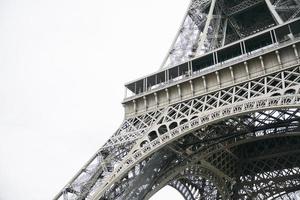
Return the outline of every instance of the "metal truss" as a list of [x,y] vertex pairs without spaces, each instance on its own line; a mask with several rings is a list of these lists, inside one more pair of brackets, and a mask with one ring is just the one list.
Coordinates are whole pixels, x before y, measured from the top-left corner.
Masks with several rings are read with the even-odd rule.
[[[83,199],[89,197],[95,197],[99,198],[107,188],[117,181],[118,181],[133,168],[156,151],[165,146],[191,132],[201,139],[205,138],[201,133],[202,128],[214,122],[222,119],[249,112],[256,112],[260,110],[288,107],[297,107],[300,102],[298,94],[299,90],[300,74],[299,67],[294,67],[275,73],[266,75],[265,77],[256,79],[211,93],[186,101],[158,110],[149,112],[142,115],[131,118],[125,120],[120,128],[112,137],[92,158],[69,183],[62,192],[66,199]],[[262,119],[260,123],[264,123]],[[197,128],[198,132],[194,132]]]
[[245,145],[237,151],[239,151],[240,156],[244,158],[239,164],[239,169],[238,173],[240,174],[237,186],[237,195],[240,198],[245,198],[266,199],[270,198],[275,199],[294,199],[295,192],[300,191],[300,181],[299,176],[300,170],[299,166],[300,162],[300,151],[299,147],[300,141],[300,137],[284,137],[282,138],[272,138],[256,142],[255,145],[251,143]]
[[265,1],[263,0],[243,0],[245,1],[241,1],[237,4],[231,7],[226,10],[226,14],[229,16],[235,15],[251,8],[254,7],[259,4]]
[[74,177],[54,199],[64,198],[65,199],[84,199],[88,194],[92,188],[100,184],[98,180],[108,175],[111,170],[125,157],[130,150],[133,144],[132,143],[138,138],[142,137],[144,133],[161,114],[161,110],[157,110],[155,111],[146,113],[142,115],[131,118],[125,119],[121,126],[117,131],[94,155],[82,168]]
[[[214,194],[218,194],[224,199],[246,199],[236,195],[231,191],[236,191],[237,186],[246,191],[247,187],[241,183],[237,184],[237,179],[244,179],[238,174],[248,174],[236,169],[244,169],[240,166],[245,166],[245,158],[248,156],[242,155],[245,152],[249,153],[253,152],[253,147],[248,144],[255,144],[254,146],[260,154],[269,157],[267,151],[272,152],[272,156],[278,158],[278,156],[289,155],[296,152],[292,150],[299,151],[299,134],[295,137],[291,137],[295,131],[299,130],[299,110],[291,109],[292,110],[270,111],[265,111],[236,118],[232,118],[206,128],[209,129],[214,129],[215,134],[212,141],[202,139],[198,142],[189,143],[187,138],[185,138],[185,148],[181,150],[190,149],[190,145],[210,146],[214,148],[205,148],[194,150],[194,153],[187,158],[186,161],[176,165],[173,165],[161,172],[161,176],[153,181],[152,191],[148,193],[147,199],[169,182],[172,187],[174,184],[172,180],[181,181],[185,176],[187,180],[194,180],[190,177],[197,176],[203,179],[209,178],[209,179],[215,187]],[[205,187],[199,183],[192,186],[176,188],[182,193],[192,199],[210,199],[203,194],[199,196],[199,190],[196,189]],[[275,175],[280,175],[286,179],[290,178],[289,174],[284,172],[289,171],[297,177],[298,170],[286,169],[291,167],[289,163],[294,161],[287,158],[287,162],[281,162],[282,170]],[[290,184],[280,188],[287,190],[289,188],[297,189],[299,186]],[[297,194],[290,192],[285,195],[285,200],[287,196],[292,197]],[[247,198],[256,199],[263,194],[253,196],[253,194]],[[202,132],[210,136],[212,132],[205,130]],[[263,184],[258,180],[252,176],[256,184]],[[283,147],[291,151],[283,153],[282,151]],[[255,169],[247,165],[244,170]],[[262,199],[266,199],[268,193],[264,193]],[[225,135],[228,137],[220,139],[220,135]],[[261,166],[270,165],[267,160],[265,164]],[[213,200],[218,198],[212,194]],[[225,134],[223,130],[229,130]],[[269,171],[264,174],[272,174]],[[186,177],[187,171],[190,175]],[[274,189],[274,186],[267,189]],[[255,190],[247,189],[252,192]],[[257,170],[260,172],[265,170]],[[240,194],[244,193],[240,190]],[[192,198],[189,195],[193,194]],[[294,147],[290,146],[292,143]],[[270,137],[271,139],[265,140]],[[288,141],[286,144],[284,141]],[[266,180],[267,183],[271,183]],[[286,135],[286,137],[281,136]]]
[[[179,159],[177,164],[170,165],[170,167],[163,170],[156,180],[153,181],[152,191],[148,193],[147,199],[168,183],[172,183],[172,180],[181,179],[185,171],[189,171],[193,176],[197,175],[203,178],[208,178],[215,185],[223,199],[231,199],[233,195],[233,186],[237,184],[235,177],[240,177],[240,174],[245,174],[238,170],[244,165],[244,158],[248,157],[242,154],[245,152],[249,153],[253,152],[250,145],[256,140],[260,142],[257,148],[263,156],[268,154],[261,149],[270,150],[270,145],[274,145],[275,141],[280,145],[284,145],[283,139],[293,143],[296,150],[299,144],[296,140],[282,137],[283,135],[290,136],[296,131],[299,131],[299,120],[300,115],[298,109],[291,109],[287,110],[278,110],[264,111],[231,118],[206,127],[206,128],[188,135],[177,141],[177,143],[182,143],[181,152],[188,151],[192,152],[182,161]],[[189,188],[191,193],[195,192],[195,188]],[[268,140],[268,145],[264,145],[267,143],[265,139],[270,137],[272,139]],[[277,152],[281,152],[280,148],[275,148]],[[247,144],[249,146],[244,148],[243,144]],[[285,148],[290,148],[289,145],[285,145]],[[290,166],[283,163],[282,166]],[[252,141],[252,143],[247,143],[247,141]],[[289,155],[287,153],[281,155]],[[237,197],[233,199],[241,199]],[[280,154],[273,154],[277,156]],[[289,151],[293,153],[295,151]],[[193,197],[197,199],[195,195]]]
[[[240,0],[236,1],[218,0],[192,0],[183,21],[167,55],[160,68],[163,68],[178,65],[186,61],[236,40],[266,29],[277,24],[281,24],[286,21],[288,21],[300,16],[300,3],[296,0]],[[255,13],[255,10],[258,6],[261,10]],[[255,17],[256,20],[251,19]]]
[[170,50],[163,63],[161,67],[173,66],[188,60],[193,57],[198,48],[198,44],[200,36],[207,28],[206,24],[207,20],[211,19],[212,13],[208,13],[207,10],[208,7],[211,7],[211,0],[195,0],[191,2],[186,15],[172,45]]
[[[152,126],[147,135],[137,141],[135,145],[124,160],[104,182],[102,188],[111,183],[116,181],[125,174],[127,173],[130,168],[162,147],[194,130],[218,120],[238,114],[256,111],[260,109],[280,108],[287,107],[297,107],[298,103],[298,97],[295,93],[299,90],[294,88],[294,83],[298,85],[289,78],[276,78],[281,73],[280,77],[284,74],[290,72],[282,72],[273,76],[272,81],[267,78],[261,79],[266,83],[259,86],[261,87],[249,87],[249,83],[246,84],[246,90],[236,90],[235,95],[239,94],[241,95],[234,98],[234,103],[227,95],[221,95],[220,90],[217,96],[206,96],[206,101],[201,103],[198,99],[190,100],[194,103],[185,102],[169,107],[167,112],[156,122],[156,126]],[[282,82],[288,81],[284,90],[278,89],[283,86]],[[104,194],[98,190],[95,194],[95,196]],[[279,92],[287,95],[278,96]],[[264,91],[266,92],[267,96],[263,95]],[[283,77],[291,77],[289,74],[288,75]],[[227,99],[222,101],[222,97]],[[256,88],[254,91],[250,88]],[[275,81],[272,85],[270,82]],[[260,88],[264,85],[267,87]],[[300,70],[296,68],[292,70]],[[298,77],[295,77],[298,81]],[[270,95],[276,95],[273,97]],[[291,87],[286,87],[288,85]]]
[[300,1],[296,0],[276,0],[270,1],[272,0],[266,0],[266,2],[273,16],[276,20],[279,25],[285,21],[288,21],[292,19],[300,16]]
[[217,4],[218,0],[193,0],[190,5],[181,27],[161,67],[161,68],[166,67],[173,66],[184,62],[192,58],[203,54],[211,50],[224,45],[223,39],[225,42],[227,21],[222,14],[222,9],[219,4]]
[[[300,143],[299,135],[300,107],[300,67],[296,64],[292,66],[281,66],[277,70],[238,84],[233,80],[232,84],[226,87],[219,87],[209,93],[205,92],[197,96],[193,96],[189,99],[139,114],[125,118],[118,130],[109,139],[82,168],[54,199],[56,200],[111,199],[121,200],[126,199],[148,199],[161,188],[168,184],[176,189],[188,200],[207,199],[292,199],[299,195]],[[292,19],[300,15],[300,2],[296,0],[236,0],[232,1],[220,0],[192,0],[179,31],[162,66],[167,67],[177,65],[214,49],[272,26]],[[261,9],[254,20],[252,9]],[[297,135],[291,139],[292,134]]]

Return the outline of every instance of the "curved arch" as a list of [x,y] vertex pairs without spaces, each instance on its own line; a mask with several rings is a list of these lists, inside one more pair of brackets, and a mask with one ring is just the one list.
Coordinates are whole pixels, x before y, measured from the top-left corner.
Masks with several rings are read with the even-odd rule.
[[229,199],[225,193],[226,189],[223,185],[225,185],[225,179],[222,177],[218,176],[215,172],[208,168],[202,165],[192,163],[187,165],[181,166],[181,167],[174,170],[172,170],[163,175],[160,179],[162,181],[156,181],[160,184],[154,186],[153,190],[146,194],[145,198],[143,199],[148,199],[150,198],[157,192],[164,187],[172,182],[172,181],[184,178],[188,176],[195,176],[203,178],[207,180],[213,184],[220,193],[223,199]]
[[178,191],[184,198],[184,199],[189,200],[195,200],[194,196],[192,192],[188,187],[189,186],[184,185],[181,181],[177,180],[174,181],[169,185]]
[[149,140],[150,142],[156,139],[157,137],[158,139],[158,136],[156,132],[157,131],[152,131],[147,135],[149,136]]
[[177,128],[178,126],[177,122],[172,122],[169,126],[169,130],[171,130]]
[[182,125],[188,122],[189,121],[185,118],[181,120],[179,124]]
[[189,119],[192,120],[197,118],[197,116],[193,116]]
[[285,95],[291,95],[296,94],[296,90],[294,89],[289,89],[285,91],[284,94]]
[[[181,167],[177,169],[175,168],[171,170],[168,169],[166,170],[167,174],[163,173],[162,172],[163,176],[157,180],[155,180],[156,183],[159,182],[149,194],[147,194],[146,199],[150,198],[151,196],[169,183],[173,181],[175,179],[177,180],[186,176],[189,176],[197,174],[197,175],[202,176],[208,179],[208,180],[212,180],[214,181],[212,183],[216,186],[219,191],[223,191],[225,189],[219,184],[221,183],[212,179],[206,175],[210,173],[214,173],[213,171],[209,172],[208,170],[211,170],[200,164],[196,164],[190,163],[190,164],[182,166]],[[291,138],[288,140],[294,142],[295,138],[293,137],[297,137],[298,139],[297,138],[298,143],[295,143],[294,146],[298,145],[298,144],[300,140],[300,132],[299,132],[291,134],[285,135],[271,135],[255,138],[250,137],[245,139],[238,142],[233,142],[227,146],[219,149],[218,151],[227,151],[224,149],[231,149],[237,146],[238,146],[255,142],[259,141],[272,140],[276,139],[279,143],[277,143],[278,146],[282,145],[281,141],[283,140],[281,139],[286,137]],[[273,197],[281,196],[285,194],[281,192],[273,195],[275,196]],[[190,171],[186,169],[190,167],[192,172],[191,174],[187,173]],[[293,190],[289,189],[288,191],[289,193],[294,191],[296,190]],[[195,161],[192,157],[193,162],[202,163],[202,162]],[[223,177],[219,177],[219,181],[223,179]],[[198,158],[198,154],[193,157]],[[285,143],[289,145],[289,142]],[[201,171],[199,170],[201,167]],[[203,171],[203,173],[200,172]],[[217,173],[216,176],[218,176]],[[272,147],[275,148],[277,147]]]
[[[298,176],[300,171],[299,166],[300,161],[299,156],[300,133],[296,131],[295,133],[282,135],[271,135],[255,138],[250,138],[228,146],[229,150],[233,147],[244,150],[241,152],[252,152],[249,154],[244,154],[243,159],[248,160],[242,164],[240,170],[248,172],[255,175],[255,181],[250,180],[251,178],[243,172],[239,175],[241,184],[240,188],[241,192],[239,192],[240,198],[246,197],[250,198],[261,197],[258,199],[285,199],[280,197],[299,190]],[[273,155],[269,154],[269,156],[262,159],[261,157],[261,152],[266,152],[275,152]],[[266,164],[270,164],[271,161],[273,167],[261,170],[258,170]],[[295,158],[295,154],[298,159],[291,159],[290,155]],[[297,150],[296,152],[288,154],[285,153],[293,151]],[[279,150],[282,154],[280,155],[276,154]],[[253,188],[253,190],[248,190],[249,186]],[[281,188],[278,188],[278,184],[280,184]],[[256,160],[257,155],[260,159]],[[246,185],[246,188],[242,187]],[[280,177],[280,180],[277,178]]]
[[161,135],[165,134],[164,133],[168,132],[168,129],[166,125],[161,125],[158,129],[158,133]]
[[[175,140],[200,128],[216,122],[221,121],[227,118],[241,115],[253,112],[268,110],[280,109],[293,108],[300,108],[300,95],[285,95],[287,96],[271,97],[260,97],[242,101],[238,103],[225,106],[214,109],[198,114],[198,117],[193,120],[189,121],[181,126],[174,128],[167,133],[169,137],[162,141],[155,140],[153,144],[152,141],[148,147],[149,148],[138,150],[135,154],[129,153],[127,157],[123,161],[115,170],[115,173],[112,173],[110,180],[106,182],[105,186],[95,191],[95,197],[100,198],[107,188],[112,184],[117,181],[129,171],[134,165],[143,160],[159,149],[170,143]],[[182,130],[182,126],[186,127]],[[145,140],[144,136],[141,140]]]
[[222,198],[217,188],[211,181],[204,178],[200,176],[192,176],[194,177],[192,178],[197,180],[197,182],[201,182],[200,188],[197,183],[194,183],[187,177],[176,179],[167,185],[171,186],[181,193],[183,197],[187,200],[194,200],[199,199],[199,195],[201,199],[218,199]]

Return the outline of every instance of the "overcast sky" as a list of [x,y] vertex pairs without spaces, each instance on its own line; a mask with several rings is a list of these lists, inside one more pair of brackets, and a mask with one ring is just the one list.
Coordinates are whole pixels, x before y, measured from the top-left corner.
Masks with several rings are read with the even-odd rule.
[[[124,116],[123,109],[120,103],[124,96],[124,83],[153,72],[158,69],[179,27],[180,23],[188,5],[188,0],[126,0],[90,0],[86,1],[70,0],[0,0],[0,200],[43,200],[51,199],[113,133],[119,126]],[[175,193],[173,198],[170,193],[171,189],[166,189],[152,199],[171,199],[175,200],[179,195]]]

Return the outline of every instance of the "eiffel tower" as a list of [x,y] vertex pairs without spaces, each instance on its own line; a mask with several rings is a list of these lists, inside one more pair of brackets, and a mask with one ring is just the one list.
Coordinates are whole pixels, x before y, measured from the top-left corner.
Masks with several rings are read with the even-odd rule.
[[125,84],[126,95],[122,103],[125,110],[124,120],[119,128],[54,198],[56,200],[81,200],[85,199],[102,200],[147,200],[162,188],[168,185],[178,190],[186,200],[227,199],[300,199],[300,17],[300,0],[192,0],[188,8],[176,37],[159,70],[151,74]]

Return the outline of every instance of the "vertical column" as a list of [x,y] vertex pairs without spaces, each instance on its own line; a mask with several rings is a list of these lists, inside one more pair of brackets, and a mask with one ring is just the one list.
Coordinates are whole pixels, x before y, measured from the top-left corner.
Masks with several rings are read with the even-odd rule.
[[137,111],[136,100],[133,100],[133,105],[134,113],[138,112]]
[[192,74],[191,62],[189,60],[188,62],[188,76],[191,76]]
[[146,78],[144,79],[143,80],[143,84],[144,88],[143,86],[143,92],[146,92],[147,90],[147,78]]
[[278,42],[277,36],[275,30],[272,30],[272,32],[274,36],[275,43],[279,43]]
[[156,107],[158,107],[158,99],[157,94],[158,93],[154,92],[155,102]]
[[219,75],[219,71],[216,71],[215,74],[216,74],[217,82],[219,89],[221,87],[220,76]]
[[216,63],[216,59],[215,52],[213,52],[213,60],[214,66]]
[[165,89],[166,94],[167,102],[170,103],[170,99],[169,95],[168,88]]
[[168,70],[166,70],[165,72],[164,70],[165,78],[165,83],[167,83],[168,82],[167,73]]
[[248,79],[250,79],[250,75],[248,65],[249,64],[245,61],[244,63],[245,69]]
[[282,68],[282,63],[279,51],[277,49],[275,52],[277,59],[277,60],[279,64],[280,68]]
[[218,57],[218,51],[215,52],[216,64],[220,63],[219,62]]
[[191,80],[189,81],[191,90],[192,96],[194,96],[194,90],[193,81]]
[[235,79],[234,72],[232,66],[229,67],[229,68],[231,76],[232,81],[233,85],[235,83]]
[[205,76],[202,76],[204,87],[205,92],[207,92],[207,87],[206,80]]
[[166,82],[169,82],[170,77],[169,76],[169,70],[166,70]]
[[239,43],[240,45],[241,54],[242,54],[246,53],[244,51],[243,41]]
[[264,60],[263,62],[263,57],[261,56],[259,57],[262,69],[264,74],[266,73],[265,69]]
[[180,100],[182,97],[181,90],[180,85],[181,84],[177,84],[178,93]]
[[296,58],[298,63],[300,62],[299,57],[299,55],[296,44],[293,44],[293,47]]
[[146,96],[143,96],[144,102],[144,106],[146,112],[147,110],[147,100]]

